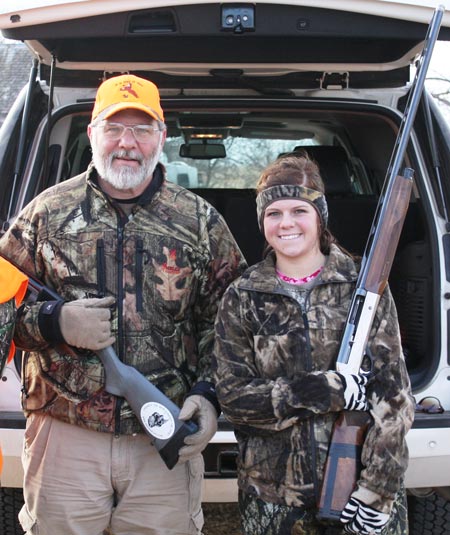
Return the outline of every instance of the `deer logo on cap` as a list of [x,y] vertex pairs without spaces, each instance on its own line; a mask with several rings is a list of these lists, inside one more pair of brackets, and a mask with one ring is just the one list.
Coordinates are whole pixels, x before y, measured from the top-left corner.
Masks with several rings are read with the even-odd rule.
[[[138,94],[136,92],[133,88],[132,86],[132,82],[127,81],[120,89],[120,91],[125,92],[130,94],[136,98],[139,98]],[[125,97],[125,98],[129,96],[127,94],[123,96]]]

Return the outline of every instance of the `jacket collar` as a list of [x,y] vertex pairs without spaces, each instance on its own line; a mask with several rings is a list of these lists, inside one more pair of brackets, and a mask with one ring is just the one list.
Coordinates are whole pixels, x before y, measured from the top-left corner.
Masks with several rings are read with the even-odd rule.
[[[281,286],[275,271],[275,254],[271,251],[263,261],[249,268],[239,280],[238,287],[242,289],[253,289],[259,291],[272,292]],[[357,268],[354,261],[347,255],[340,250],[336,245],[332,244],[330,250],[326,263],[322,272],[321,277],[323,283],[337,283],[356,282],[358,275]]]
[[[162,164],[158,163],[153,174],[153,178],[147,187],[137,200],[137,204],[143,206],[149,204],[156,193],[161,187],[164,181],[164,169]],[[101,190],[98,181],[98,173],[93,164],[91,163],[86,172],[86,179],[89,184],[94,187],[94,189],[101,192],[104,196],[109,197],[108,195]]]

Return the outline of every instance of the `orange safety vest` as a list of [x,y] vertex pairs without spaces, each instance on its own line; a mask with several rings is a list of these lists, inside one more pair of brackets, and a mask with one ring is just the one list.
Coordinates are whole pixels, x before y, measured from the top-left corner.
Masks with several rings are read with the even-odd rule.
[[[26,293],[28,282],[28,278],[23,273],[2,257],[0,257],[0,305],[8,302],[14,298],[16,308],[20,305]],[[7,362],[8,362],[12,359],[15,352],[15,346],[13,341],[11,341]],[[3,459],[1,447],[0,448],[0,473],[1,475],[3,464]]]
[[[23,273],[4,258],[0,257],[0,305],[9,301],[14,298],[16,307],[20,305],[25,295],[28,284],[28,278]],[[13,342],[11,342],[7,362],[11,360],[15,352],[15,346]]]

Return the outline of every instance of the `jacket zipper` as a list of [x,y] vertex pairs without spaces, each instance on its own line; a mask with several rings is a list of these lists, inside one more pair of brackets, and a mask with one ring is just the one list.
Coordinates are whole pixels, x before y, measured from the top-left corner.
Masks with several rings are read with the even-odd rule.
[[[312,370],[311,346],[310,337],[309,323],[306,312],[306,304],[310,298],[311,290],[308,291],[304,301],[304,305],[287,292],[280,290],[272,292],[277,293],[285,296],[295,301],[299,308],[301,313],[305,328],[305,333],[308,351],[307,352],[306,371],[311,372]],[[317,451],[315,439],[315,416],[312,416],[309,420],[309,430],[311,450],[311,454],[312,472],[314,491],[316,502],[319,498],[319,484],[317,476]]]
[[[124,224],[119,213],[118,216],[117,243],[116,259],[117,265],[117,305],[118,327],[117,339],[118,355],[119,358],[122,362],[125,350],[123,332],[124,332],[123,319],[123,301],[124,297],[123,286],[123,256]],[[120,435],[121,430],[120,419],[120,413],[123,402],[123,398],[117,398],[115,413],[115,432],[116,436]]]
[[136,309],[138,313],[143,311],[143,253],[144,252],[143,241],[140,237],[136,241],[136,256],[135,277],[136,299]]
[[105,247],[103,239],[97,239],[97,252],[96,256],[97,266],[97,278],[98,296],[103,298],[106,294],[106,276]]
[[[313,366],[311,355],[311,347],[309,323],[306,312],[312,289],[309,289],[305,297],[303,304],[287,293],[281,292],[292,299],[297,303],[300,309],[305,328],[305,334],[307,345],[307,352],[306,371],[312,372]],[[317,451],[315,437],[315,425],[316,417],[312,416],[309,420],[309,430],[311,450],[311,456],[312,472],[314,491],[316,502],[319,500],[319,484],[317,476]],[[319,282],[318,286],[323,283]]]
[[[317,451],[315,439],[315,416],[312,416],[309,420],[309,426],[310,440],[311,450],[312,472],[313,477],[314,493],[317,501],[319,494],[319,487],[317,475],[317,458],[316,460]],[[302,309],[302,315],[305,327],[305,334],[307,342],[307,346],[308,350],[307,355],[308,356],[307,363],[307,371],[312,372],[311,346],[310,339],[309,324],[306,312]]]

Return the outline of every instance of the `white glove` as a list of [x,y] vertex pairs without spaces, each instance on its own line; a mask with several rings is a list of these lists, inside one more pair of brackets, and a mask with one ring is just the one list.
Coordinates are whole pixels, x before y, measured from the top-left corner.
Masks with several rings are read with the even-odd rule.
[[353,374],[338,372],[338,374],[343,382],[344,390],[345,405],[344,409],[348,410],[367,411],[369,407],[366,396],[366,386],[368,382],[368,374]]
[[356,498],[351,497],[341,514],[340,521],[345,525],[344,532],[353,534],[370,535],[379,535],[389,520],[389,514],[383,513],[372,508]]
[[198,424],[198,432],[188,436],[184,440],[185,445],[179,450],[179,462],[183,463],[199,454],[204,450],[211,439],[217,431],[217,412],[213,404],[204,397],[200,395],[192,395],[187,398],[184,403],[179,415],[179,419],[185,421],[192,419]]
[[115,339],[111,332],[111,326],[110,322],[111,314],[110,306],[114,304],[115,300],[113,297],[82,299],[65,303],[61,308],[59,319],[59,324],[62,336],[68,345],[80,348],[95,350],[103,349],[113,344]]

